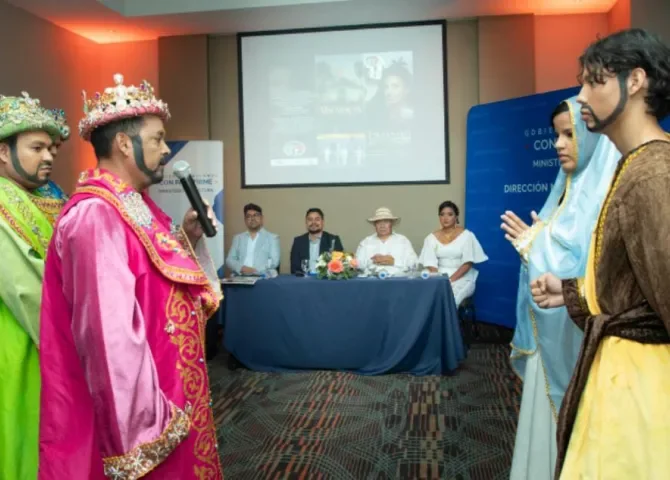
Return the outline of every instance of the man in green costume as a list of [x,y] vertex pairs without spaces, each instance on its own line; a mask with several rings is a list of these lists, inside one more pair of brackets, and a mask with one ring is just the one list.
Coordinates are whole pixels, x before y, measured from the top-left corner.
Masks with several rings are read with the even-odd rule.
[[40,376],[38,352],[40,305],[45,254],[53,232],[54,212],[62,202],[41,190],[48,186],[53,164],[53,157],[50,150],[55,140],[62,137],[62,131],[53,114],[41,107],[39,100],[30,98],[26,92],[20,97],[0,97],[0,250],[1,254],[0,281],[0,479],[31,480],[37,478],[40,389]]

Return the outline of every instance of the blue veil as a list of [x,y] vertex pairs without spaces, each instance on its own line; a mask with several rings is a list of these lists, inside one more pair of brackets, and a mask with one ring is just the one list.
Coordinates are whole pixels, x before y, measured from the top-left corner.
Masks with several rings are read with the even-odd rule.
[[[522,261],[516,307],[517,323],[512,344],[511,365],[522,380],[528,356],[538,352],[545,375],[547,391],[555,420],[576,363],[583,335],[582,331],[572,322],[565,307],[547,310],[541,309],[533,302],[529,287],[530,281],[549,271],[562,279],[581,277],[585,272],[590,238],[619,159],[621,155],[611,141],[603,135],[589,132],[579,114],[580,107],[574,97],[566,100],[573,125],[573,139],[577,148],[577,169],[569,175],[560,170],[548,198],[538,215],[542,221],[534,226],[526,257],[527,262]],[[564,200],[559,204],[560,199],[565,191]]]

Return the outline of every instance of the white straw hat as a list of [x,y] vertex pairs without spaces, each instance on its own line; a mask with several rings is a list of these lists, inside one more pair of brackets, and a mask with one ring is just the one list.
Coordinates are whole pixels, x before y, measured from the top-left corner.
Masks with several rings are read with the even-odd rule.
[[367,219],[368,222],[373,223],[382,220],[389,220],[395,223],[400,221],[399,217],[393,215],[390,209],[385,207],[381,207],[376,210],[373,217]]

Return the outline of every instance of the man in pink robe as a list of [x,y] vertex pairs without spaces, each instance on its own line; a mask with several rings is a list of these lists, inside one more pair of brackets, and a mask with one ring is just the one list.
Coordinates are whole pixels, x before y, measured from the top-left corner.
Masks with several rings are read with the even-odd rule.
[[98,168],[83,172],[73,195],[61,213],[48,253],[45,270],[40,331],[40,358],[42,373],[39,480],[138,479],[184,480],[193,479],[222,480],[223,475],[218,456],[204,348],[205,323],[217,308],[221,294],[202,269],[192,247],[203,236],[194,212],[188,212],[181,229],[173,226],[170,219],[145,193],[147,187],[162,180],[165,157],[169,154],[163,123],[170,117],[166,104],[155,98],[151,86],[145,81],[138,87],[124,87],[122,76],[116,74],[115,86],[87,101],[84,110],[86,115],[79,125],[81,136],[92,143],[98,160]]

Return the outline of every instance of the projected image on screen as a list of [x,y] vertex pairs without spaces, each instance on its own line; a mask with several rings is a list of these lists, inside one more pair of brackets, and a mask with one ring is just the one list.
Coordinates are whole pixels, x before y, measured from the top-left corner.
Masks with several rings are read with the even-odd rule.
[[444,74],[442,24],[416,26],[265,35],[241,36],[242,97],[244,186],[259,186],[443,182],[448,180],[448,162],[445,127]]
[[[411,144],[412,124],[414,113],[411,101],[412,67],[412,52],[374,52],[352,55],[316,56],[316,81],[318,126],[317,143],[319,164],[328,167],[339,167],[372,165],[387,166],[395,160],[402,162],[408,155]],[[348,133],[340,133],[344,128]]]

